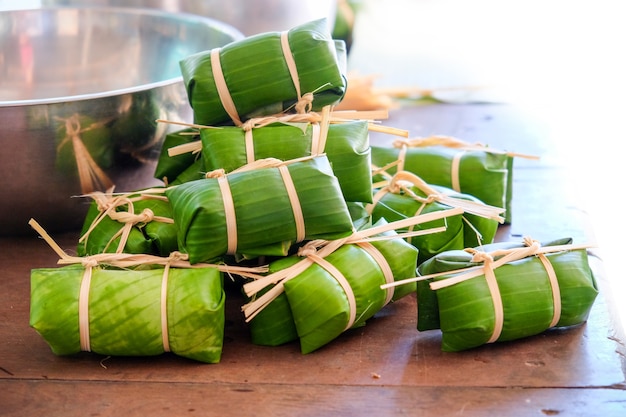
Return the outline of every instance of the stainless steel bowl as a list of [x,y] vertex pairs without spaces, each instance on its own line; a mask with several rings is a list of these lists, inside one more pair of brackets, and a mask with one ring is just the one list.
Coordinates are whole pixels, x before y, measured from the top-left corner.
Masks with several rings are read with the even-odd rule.
[[327,18],[331,29],[334,22],[337,10],[337,0],[195,0],[41,0],[41,4],[50,6],[67,5],[88,5],[142,7],[158,9],[171,12],[185,12],[213,18],[231,25],[247,36],[269,31],[282,31],[314,19]]
[[162,141],[167,133],[181,128],[162,123],[156,123],[156,119],[191,122],[193,118],[180,72],[179,61],[192,53],[221,46],[243,37],[240,31],[219,21],[198,15],[169,13],[153,9],[115,8],[68,8],[61,7],[0,12],[0,236],[33,233],[27,223],[32,216],[51,232],[78,229],[82,224],[89,200],[77,197],[87,192],[106,189],[114,183],[116,191],[129,191],[160,184],[153,176]]

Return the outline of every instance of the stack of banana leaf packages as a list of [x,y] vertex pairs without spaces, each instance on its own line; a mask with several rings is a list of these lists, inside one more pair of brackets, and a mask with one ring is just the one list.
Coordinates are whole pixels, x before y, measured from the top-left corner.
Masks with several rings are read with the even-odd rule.
[[338,182],[325,155],[286,161],[271,158],[255,161],[227,174],[222,170],[212,171],[208,178],[191,181],[167,188],[165,193],[171,204],[177,230],[179,250],[187,254],[191,263],[215,261],[226,255],[244,254],[248,256],[285,256],[290,246],[307,240],[343,238],[353,232],[352,218]]
[[43,337],[56,355],[71,355],[83,351],[112,356],[151,356],[167,352],[206,363],[218,363],[221,358],[224,334],[225,312],[223,281],[223,272],[255,277],[265,269],[205,264],[190,265],[185,254],[173,253],[167,257],[140,254],[106,253],[76,258],[65,253],[34,220],[31,224],[59,255],[62,267],[33,269],[31,273],[31,296],[30,325]]
[[94,192],[88,195],[92,200],[83,224],[77,249],[77,255],[82,256],[103,253],[128,253],[167,256],[171,253],[178,250],[177,233],[174,223],[171,205],[165,196],[162,187],[130,193],[113,194],[113,188],[106,192]]
[[447,187],[459,192],[474,196],[486,204],[505,209],[505,222],[510,223],[512,219],[513,167],[514,156],[535,159],[531,156],[502,151],[478,144],[471,144],[450,136],[433,136],[433,137],[394,141],[392,147],[372,147],[372,165],[393,174],[397,171],[408,171],[418,175],[430,184]]
[[[306,354],[321,348],[347,330],[361,326],[388,303],[415,291],[411,286],[394,292],[381,291],[380,286],[414,276],[418,250],[404,240],[404,234],[396,234],[395,230],[460,214],[461,209],[451,209],[422,215],[392,223],[382,220],[371,227],[360,230],[343,239],[328,241],[311,241],[301,247],[297,255],[277,260],[269,265],[270,274],[260,279],[255,279],[244,284],[243,288],[250,301],[243,308],[244,314],[252,327],[253,341],[260,344],[280,344],[299,338],[301,353]],[[415,231],[414,235],[440,232],[441,228]]]
[[337,104],[345,95],[347,58],[344,42],[332,39],[326,18],[296,26],[288,31],[263,33],[230,43],[223,47],[197,53],[182,60],[180,65],[190,104],[193,110],[195,124],[216,125],[230,123],[239,126],[246,120],[259,115],[276,114],[291,110],[298,113],[321,110],[324,106]]
[[[474,196],[458,193],[445,187],[429,185],[417,175],[407,171],[398,171],[393,175],[382,171],[377,174],[385,179],[374,184],[375,192],[372,203],[366,206],[367,211],[371,214],[373,222],[381,218],[391,221],[409,218],[424,213],[434,212],[455,207],[462,208],[463,212],[456,216],[447,217],[438,221],[440,225],[445,225],[446,230],[440,233],[407,238],[407,240],[419,249],[418,265],[435,255],[449,250],[462,249],[492,243],[495,237],[499,223],[505,222],[501,215],[504,209],[486,205]],[[417,226],[417,230],[422,227],[428,228],[437,227],[436,222]]]
[[460,351],[495,342],[510,341],[539,334],[551,328],[575,326],[586,321],[598,293],[596,281],[588,262],[586,245],[573,245],[571,239],[564,239],[543,245],[527,237],[523,243],[503,242],[465,250],[444,252],[418,266],[418,277],[407,282],[417,282],[418,314],[417,328],[421,331],[442,329],[442,351]]

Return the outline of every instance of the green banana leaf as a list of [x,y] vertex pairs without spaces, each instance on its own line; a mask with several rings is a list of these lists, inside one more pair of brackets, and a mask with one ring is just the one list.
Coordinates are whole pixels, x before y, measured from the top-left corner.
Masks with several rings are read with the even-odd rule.
[[[487,205],[503,208],[506,210],[504,214],[506,224],[512,221],[511,207],[512,203],[513,181],[513,158],[505,153],[496,153],[484,151],[469,151],[441,146],[423,147],[407,148],[404,160],[404,170],[418,175],[425,181],[430,184],[442,186],[453,189],[458,192],[476,197]],[[393,147],[378,147],[372,146],[372,164],[378,167],[383,167],[398,160],[400,149]],[[459,188],[455,189],[453,185],[453,159],[462,152],[458,173]],[[394,174],[398,168],[394,166],[387,169],[390,174]],[[374,181],[381,179],[375,176]]]
[[313,93],[312,110],[320,110],[323,106],[337,104],[344,96],[346,89],[346,54],[344,42],[332,40],[326,19],[320,19],[297,26],[288,31],[288,42],[298,73],[300,96],[292,78],[281,44],[281,34],[277,32],[262,33],[233,42],[218,50],[221,72],[237,114],[234,119],[225,109],[217,88],[216,78],[221,80],[211,62],[211,50],[196,53],[180,61],[180,66],[189,101],[193,111],[195,123],[203,125],[217,125],[232,122],[236,125],[250,117],[280,113],[296,104],[299,99],[309,93]]
[[[584,248],[571,246],[571,238],[548,243],[545,248],[553,247],[557,251],[544,253],[556,273],[561,310],[554,325],[555,306],[552,288],[544,265],[538,256],[528,256],[505,263],[494,270],[503,308],[503,327],[496,341],[509,341],[538,334],[552,327],[565,327],[584,323],[599,291]],[[482,269],[478,270],[477,276],[452,285],[436,289],[431,288],[431,284],[457,277],[466,272],[465,268],[482,267],[483,263],[473,260],[473,254],[464,251],[451,251],[435,256],[418,267],[418,275],[425,277],[440,273],[428,280],[418,282],[417,296],[418,300],[418,330],[422,331],[440,328],[442,332],[442,350],[447,351],[459,351],[479,346],[489,342],[495,327],[495,311],[494,302]],[[503,250],[525,248],[524,244],[507,242],[486,245],[479,250],[494,254],[493,260],[504,259],[505,252],[497,252]]]
[[[201,129],[200,134],[202,141],[202,154],[207,170],[223,169],[230,172],[252,161],[271,157],[286,160],[312,155],[313,135],[313,126],[308,123],[273,123],[269,125],[251,129],[253,149],[249,153],[246,147],[246,129],[239,127],[225,127],[218,129]],[[372,194],[372,186],[368,121],[352,121],[329,125],[325,148],[319,152],[326,154],[339,181],[345,201],[371,202]]]
[[168,182],[167,185],[170,186],[179,185],[191,181],[202,179],[206,177],[206,172],[203,159],[200,158],[196,160],[183,171],[176,176],[174,180]]
[[[165,268],[135,270],[127,269],[105,269],[97,267],[92,269],[91,281],[87,303],[88,317],[89,351],[104,355],[133,356],[159,355],[165,352],[161,320],[162,314],[162,284]],[[166,301],[167,335],[169,351],[180,356],[208,363],[220,362],[223,345],[225,312],[225,300],[221,272],[214,268],[170,268],[167,279]],[[69,355],[85,350],[80,340],[79,315],[80,291],[86,269],[80,266],[72,265],[59,268],[32,269],[31,274],[31,291],[30,324],[47,342],[56,355]]]
[[[168,189],[166,194],[172,205],[175,222],[178,230],[178,241],[180,250],[188,254],[191,263],[203,262],[219,258],[226,254],[245,253],[264,246],[298,241],[297,217],[279,167],[268,167],[259,169],[236,171],[225,175],[223,179],[209,178],[188,182]],[[304,225],[303,240],[320,239],[336,239],[349,235],[353,229],[351,218],[339,185],[325,155],[301,160],[278,162],[286,167],[292,180],[296,195],[292,195],[294,202],[300,205]],[[233,209],[226,210],[220,182],[231,191]],[[229,226],[231,231],[231,241],[228,236]],[[236,232],[236,242],[232,237]]]
[[144,194],[139,193],[115,196],[101,193],[92,194],[95,199],[90,205],[80,235],[77,251],[79,256],[118,252],[127,253],[167,256],[178,249],[177,229],[173,222],[173,214],[171,206],[165,197],[161,195]]
[[167,134],[164,139],[159,157],[155,169],[154,177],[170,185],[186,170],[200,159],[199,155],[194,153],[188,152],[170,156],[168,152],[172,148],[194,142],[200,139],[199,130],[192,128],[188,128]]

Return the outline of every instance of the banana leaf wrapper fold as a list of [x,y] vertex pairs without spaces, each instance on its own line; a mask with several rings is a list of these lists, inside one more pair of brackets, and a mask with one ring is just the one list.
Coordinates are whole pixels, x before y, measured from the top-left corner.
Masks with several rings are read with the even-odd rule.
[[260,160],[227,174],[218,173],[217,178],[208,178],[189,182],[167,189],[166,194],[172,204],[173,214],[178,231],[179,250],[188,254],[192,263],[203,262],[238,253],[262,255],[263,248],[268,246],[273,250],[285,247],[284,242],[296,243],[314,239],[335,239],[349,235],[353,229],[350,213],[337,180],[325,155],[286,162],[275,159]]
[[280,113],[295,106],[297,112],[320,109],[325,106],[338,103],[344,96],[346,89],[346,51],[344,42],[333,40],[325,18],[297,26],[287,31],[262,33],[233,42],[221,48],[196,53],[180,61],[180,66],[189,101],[193,111],[195,123],[205,125],[232,124],[239,125],[249,117]]
[[[324,346],[346,331],[363,325],[387,304],[415,291],[415,287],[398,288],[399,292],[381,291],[380,285],[415,275],[418,250],[393,231],[396,227],[404,227],[405,222],[388,223],[382,219],[374,227],[358,231],[350,237],[334,241],[312,241],[303,246],[298,255],[270,264],[270,276],[244,284],[244,290],[251,300],[243,309],[246,318],[257,334],[268,332],[264,340],[292,340],[296,331],[302,354],[310,353]],[[449,213],[440,212],[417,219],[410,219],[409,222],[430,221],[435,218],[459,212],[452,208]],[[293,324],[284,315],[281,322],[284,326],[276,328],[272,319],[290,311]],[[422,231],[418,233],[436,233],[439,229],[429,231]]]
[[164,194],[164,189],[155,188],[127,194],[118,194],[98,192],[91,193],[88,197],[93,198],[84,221],[77,247],[77,255],[82,256],[113,252],[167,256],[178,249],[177,230],[173,222],[173,214],[171,206]]
[[442,329],[442,351],[459,351],[498,341],[508,341],[535,335],[554,327],[566,327],[581,324],[586,320],[598,293],[596,282],[588,262],[586,245],[571,245],[571,239],[565,239],[542,245],[527,238],[523,244],[510,242],[496,243],[479,248],[462,251],[451,251],[437,255],[419,266],[418,271],[421,280],[417,282],[418,314],[418,330]]
[[405,219],[421,214],[430,213],[456,207],[462,208],[464,212],[456,216],[447,217],[430,224],[422,224],[415,226],[415,230],[431,228],[440,225],[445,225],[447,229],[443,232],[407,238],[408,242],[415,246],[419,249],[418,265],[437,254],[447,251],[492,243],[495,237],[499,223],[503,223],[504,219],[500,214],[504,211],[497,207],[488,206],[473,196],[456,192],[445,187],[435,186],[426,183],[423,179],[412,173],[405,171],[401,171],[392,176],[385,173],[386,180],[375,184],[375,192],[372,204],[366,206],[367,210],[371,213],[373,222],[383,217],[389,221]]
[[[535,158],[530,156],[501,151],[480,145],[474,145],[446,136],[436,136],[428,138],[409,140],[396,140],[392,147],[372,147],[372,164],[392,174],[403,170],[416,174],[429,184],[447,187],[461,193],[471,195],[488,205],[505,209],[505,223],[510,223],[512,219],[513,175],[514,157]],[[374,182],[380,179],[375,176]]]

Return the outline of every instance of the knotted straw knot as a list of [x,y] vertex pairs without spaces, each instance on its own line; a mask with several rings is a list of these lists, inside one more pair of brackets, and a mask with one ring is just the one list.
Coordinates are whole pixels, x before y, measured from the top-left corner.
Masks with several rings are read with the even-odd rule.
[[151,209],[147,208],[145,208],[138,216],[137,222],[140,223],[144,223],[151,222],[154,218],[154,213]]
[[476,250],[472,248],[468,248],[464,250],[472,255],[472,259],[471,260],[472,262],[481,263],[489,263],[494,261],[494,259],[492,255],[488,253]]
[[81,260],[81,265],[86,268],[92,268],[98,266],[98,262],[96,259],[87,257]]
[[436,194],[431,194],[427,196],[425,200],[425,203],[428,204],[438,201],[440,199],[440,195]]
[[314,99],[314,97],[313,93],[309,92],[310,93],[305,93],[298,101],[295,105],[295,109],[297,113],[302,114],[310,112],[312,108],[312,103]]
[[226,173],[224,169],[220,168],[206,173],[205,176],[205,178],[219,178],[225,176]]
[[392,146],[395,148],[401,148],[405,146],[409,146],[409,142],[407,140],[401,139],[397,139],[392,142]]
[[298,249],[297,255],[301,257],[307,257],[311,255],[313,255],[317,253],[317,248],[313,242],[309,242],[303,246]]
[[532,237],[526,236],[523,239],[523,241],[524,245],[530,247],[534,245],[540,245],[538,241],[531,238]]
[[188,254],[180,252],[181,251],[174,251],[172,252],[171,252],[167,259],[169,263],[170,262],[179,261],[183,261],[188,259]]
[[242,130],[246,132],[250,131],[254,128],[256,123],[254,119],[249,119],[246,121],[240,126]]

